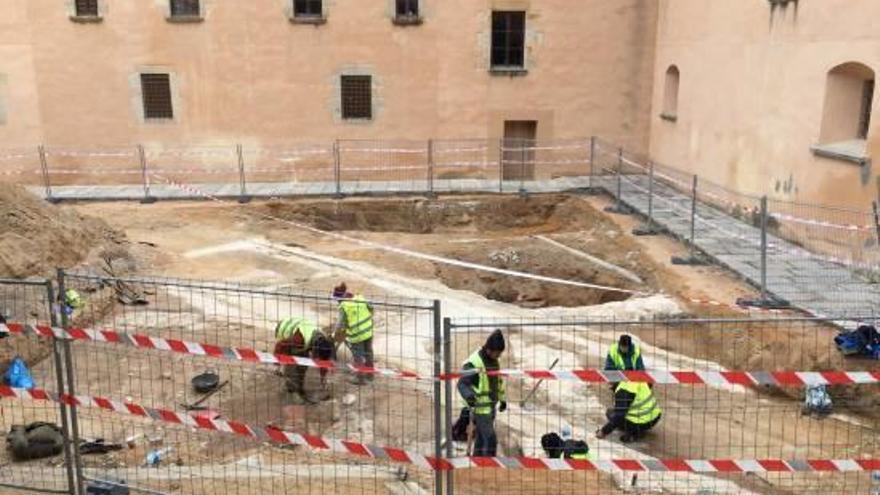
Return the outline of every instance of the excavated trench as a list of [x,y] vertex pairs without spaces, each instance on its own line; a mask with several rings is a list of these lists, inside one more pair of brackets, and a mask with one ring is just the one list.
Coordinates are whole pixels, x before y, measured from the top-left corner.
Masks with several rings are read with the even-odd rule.
[[[379,233],[400,233],[407,246],[451,258],[514,271],[628,290],[650,291],[655,281],[655,268],[633,242],[623,235],[619,228],[580,197],[554,194],[523,197],[503,196],[459,196],[434,199],[358,199],[299,202],[279,201],[267,205],[268,212],[274,216],[306,223],[322,230]],[[486,272],[436,263],[433,274],[450,288],[469,290],[491,299],[535,308],[552,306],[575,307],[625,300],[632,296],[630,292],[586,288]],[[642,279],[641,283],[579,255],[579,251],[620,267]],[[395,243],[394,236],[385,236],[380,242]],[[553,245],[548,238],[564,246]]]

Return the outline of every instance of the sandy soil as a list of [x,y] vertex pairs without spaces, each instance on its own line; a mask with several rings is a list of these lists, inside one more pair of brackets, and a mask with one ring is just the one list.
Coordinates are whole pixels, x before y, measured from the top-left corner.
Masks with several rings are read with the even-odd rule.
[[[274,287],[296,286],[325,293],[342,278],[366,293],[395,297],[441,298],[448,315],[517,318],[542,317],[613,317],[621,319],[679,315],[681,309],[704,315],[709,308],[689,305],[690,298],[730,301],[753,291],[720,269],[670,266],[668,257],[684,250],[668,238],[634,238],[627,233],[637,220],[597,213],[606,202],[603,198],[569,198],[557,195],[524,199],[464,197],[434,202],[410,199],[393,201],[365,200],[257,203],[233,208],[213,203],[84,204],[75,209],[103,218],[135,242],[149,242],[160,253],[144,273],[203,279],[222,279]],[[530,408],[517,404],[533,383],[511,380],[511,411],[498,418],[502,449],[511,454],[537,455],[540,435],[569,423],[603,457],[675,456],[695,458],[754,450],[753,456],[847,456],[878,453],[876,432],[859,417],[828,418],[822,422],[800,416],[798,403],[783,396],[738,388],[657,387],[667,417],[658,433],[640,444],[624,446],[612,438],[597,442],[590,433],[600,424],[610,397],[607,388],[556,382],[543,385]],[[814,343],[833,331],[751,324],[732,327],[630,328],[641,341],[648,365],[682,369],[710,369],[840,365],[838,358]],[[411,417],[431,410],[430,388],[379,381],[368,390],[358,391],[354,408],[343,406],[341,398],[354,390],[340,379],[333,382],[331,400],[312,410],[283,417],[295,427],[327,435],[396,444],[426,452],[431,450],[430,417]],[[121,308],[82,317],[110,326],[149,329],[157,334],[264,348],[270,345],[271,329],[283,304],[277,301],[254,303],[167,291],[150,309],[149,316]],[[186,399],[186,378],[203,365],[193,359],[158,360],[122,349],[101,353],[83,346],[76,350],[79,362],[94,362],[103,373],[83,367],[84,393],[137,396],[139,400],[163,406]],[[514,367],[545,367],[560,356],[560,369],[599,365],[614,334],[601,327],[556,329],[512,328],[508,335],[512,347],[505,364]],[[261,219],[255,212],[272,214],[365,239],[503,268],[654,293],[651,297],[623,297],[617,292],[564,288],[464,270],[347,243],[276,221]],[[280,381],[269,369],[246,369],[231,365],[224,369],[232,384],[211,403],[228,415],[259,422],[275,420],[286,404]],[[548,486],[610,494],[632,483],[623,477],[589,474],[507,473],[457,473],[459,493],[488,493],[492,484],[504,483],[506,493],[547,493]],[[385,312],[376,344],[380,364],[431,373],[431,326],[424,315]],[[673,493],[787,493],[801,492],[803,478],[667,475],[641,478],[635,488]],[[538,234],[621,267],[645,280],[643,285],[536,238]],[[455,361],[461,361],[485,336],[478,331],[455,336]],[[184,461],[184,465],[218,463],[222,446],[210,444],[190,450],[211,453]],[[311,305],[298,308],[324,325],[332,322],[333,308]],[[823,480],[824,493],[846,493],[854,485]],[[222,319],[239,323],[234,334],[210,325]],[[712,314],[746,316],[739,310],[712,308]],[[391,489],[381,482],[371,484],[377,494]],[[322,475],[318,485],[341,479]],[[235,454],[236,460],[253,455],[250,451]],[[110,354],[112,364],[98,364]]]

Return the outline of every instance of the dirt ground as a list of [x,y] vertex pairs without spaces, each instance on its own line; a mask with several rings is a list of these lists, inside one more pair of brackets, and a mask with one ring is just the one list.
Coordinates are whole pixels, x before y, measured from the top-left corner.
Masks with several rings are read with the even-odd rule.
[[[602,213],[607,198],[545,195],[528,197],[462,196],[425,199],[364,199],[254,202],[248,206],[163,202],[148,206],[124,203],[83,204],[64,208],[102,219],[141,250],[130,256],[129,272],[196,279],[225,280],[274,287],[296,287],[327,293],[341,278],[367,294],[442,300],[447,315],[521,318],[602,315],[622,319],[699,315],[744,317],[749,315],[735,308],[694,305],[691,298],[730,302],[755,291],[720,268],[671,266],[669,256],[685,254],[681,245],[665,237],[638,238],[628,234],[639,219]],[[853,417],[814,419],[800,417],[798,401],[779,392],[688,387],[657,387],[666,415],[661,431],[636,445],[623,447],[613,439],[599,442],[591,437],[610,398],[606,387],[546,383],[536,396],[538,411],[517,405],[534,383],[510,380],[511,412],[499,418],[500,446],[509,454],[539,455],[537,438],[564,422],[574,426],[603,457],[674,457],[703,458],[753,448],[753,456],[820,457],[878,455],[876,424],[871,422],[877,402],[852,388],[835,393],[859,412]],[[430,388],[380,382],[361,392],[340,378],[333,381],[330,400],[310,410],[290,408],[279,380],[268,367],[247,371],[231,365],[223,370],[233,383],[211,403],[231,418],[257,422],[288,421],[288,426],[334,437],[381,441],[427,452],[431,450]],[[682,327],[674,330],[632,326],[632,332],[644,345],[649,366],[690,369],[700,366],[746,369],[867,367],[865,362],[847,362],[815,342],[834,337],[834,329],[763,324]],[[158,298],[147,321],[122,307],[79,315],[88,324],[154,329],[179,338],[261,348],[270,345],[274,310],[232,301],[198,301],[171,293]],[[77,348],[77,362],[88,363],[80,380],[90,382],[83,392],[120,397],[131,395],[150,404],[172,406],[185,398],[186,378],[203,365],[182,356],[154,361],[141,352],[113,351],[108,363],[95,349]],[[512,367],[547,367],[552,355],[564,356],[559,369],[599,366],[612,336],[595,329],[537,333],[514,328],[507,364]],[[490,484],[504,481],[505,493],[585,492],[610,494],[632,489],[631,480],[596,474],[517,473],[468,472],[456,474],[459,493],[495,493]],[[803,479],[654,475],[635,484],[639,490],[692,494],[695,486],[708,487],[704,493],[805,493]],[[539,275],[622,289],[618,290],[585,289],[482,272],[373,249],[298,227],[296,223],[425,253]],[[385,315],[386,336],[376,338],[380,363],[430,374],[431,356],[420,341],[403,333],[423,324],[402,315]],[[255,455],[273,456],[277,449],[262,447],[236,452],[229,440],[203,440],[204,444],[181,439],[180,448],[203,455],[182,459],[184,466],[240,462]],[[250,324],[237,326],[235,337],[212,329],[207,315],[220,303]],[[335,493],[391,493],[400,487],[373,472],[374,482],[357,490],[333,484]],[[456,340],[455,360],[461,362],[483,336],[476,331]],[[273,483],[225,480],[235,493],[257,492]],[[323,475],[309,489],[289,487],[305,494],[340,481]],[[188,491],[209,493],[218,487],[208,476]],[[322,325],[333,320],[331,308],[310,307]],[[846,493],[854,484],[837,487],[825,479],[822,493]],[[134,466],[143,452],[119,460],[121,466]],[[355,395],[355,408],[343,405],[349,394]],[[576,250],[600,259],[604,265],[578,255]],[[275,459],[267,464],[307,461]],[[158,481],[162,488],[181,489]]]

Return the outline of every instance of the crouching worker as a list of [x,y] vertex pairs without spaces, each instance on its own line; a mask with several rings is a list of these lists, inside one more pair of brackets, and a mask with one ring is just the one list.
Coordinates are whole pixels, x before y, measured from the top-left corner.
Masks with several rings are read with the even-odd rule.
[[606,416],[608,421],[596,434],[597,438],[604,438],[618,428],[624,432],[620,438],[622,442],[627,443],[637,440],[658,423],[661,417],[661,411],[651,388],[647,383],[626,381],[618,384],[614,394],[614,406],[607,411]]
[[459,379],[456,387],[470,409],[470,420],[473,425],[474,446],[473,451],[470,455],[477,457],[495,457],[497,450],[497,440],[494,424],[496,409],[500,412],[505,412],[507,408],[504,379],[497,375],[491,375],[487,373],[499,369],[499,359],[505,348],[505,341],[501,330],[495,330],[489,337],[481,349],[473,353],[463,365],[464,370],[476,369],[478,372],[465,375]]
[[542,447],[548,458],[557,459],[561,457],[565,459],[586,460],[594,460],[593,456],[589,451],[589,446],[585,441],[569,439],[563,440],[561,436],[555,432],[551,432],[542,436],[541,441]]
[[[274,352],[276,354],[321,360],[331,360],[333,353],[333,343],[310,321],[303,318],[287,318],[278,323],[275,330],[276,342]],[[317,402],[305,393],[304,386],[305,378],[308,367],[296,365],[284,365],[283,369],[287,390],[294,395],[294,401],[299,404]],[[318,400],[325,400],[329,397],[326,380],[328,369],[322,368],[319,370],[322,390]]]

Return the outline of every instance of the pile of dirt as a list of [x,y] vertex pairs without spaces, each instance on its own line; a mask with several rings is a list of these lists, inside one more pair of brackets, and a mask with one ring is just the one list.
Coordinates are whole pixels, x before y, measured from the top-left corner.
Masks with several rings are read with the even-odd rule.
[[20,186],[8,184],[0,184],[0,235],[0,276],[18,278],[39,275],[50,276],[56,267],[72,267],[81,262],[95,249],[107,244],[124,242],[124,234],[110,228],[104,221],[81,215],[73,210],[52,205],[29,193]]
[[529,229],[536,232],[553,232],[563,228],[575,229],[590,223],[590,219],[579,214],[585,204],[566,195],[542,195],[525,197],[504,196],[488,197],[451,197],[435,199],[409,199],[387,200],[355,199],[300,202],[279,201],[266,204],[269,215],[306,223],[323,230],[340,231],[400,232],[422,234],[452,231],[459,233],[468,232],[496,232],[504,230],[508,235],[519,229]]

